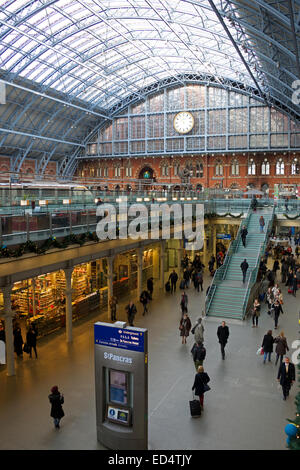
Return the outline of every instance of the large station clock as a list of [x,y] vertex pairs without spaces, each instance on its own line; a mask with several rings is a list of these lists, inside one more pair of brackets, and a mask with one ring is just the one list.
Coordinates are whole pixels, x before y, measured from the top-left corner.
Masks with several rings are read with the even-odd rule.
[[185,134],[191,131],[194,125],[194,118],[193,116],[190,112],[184,111],[176,114],[176,115],[173,122],[174,128],[178,133]]

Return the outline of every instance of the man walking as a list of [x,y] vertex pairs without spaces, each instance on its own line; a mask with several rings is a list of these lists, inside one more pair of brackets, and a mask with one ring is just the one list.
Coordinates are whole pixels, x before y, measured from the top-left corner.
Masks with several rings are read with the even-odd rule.
[[227,343],[229,335],[229,329],[225,322],[226,321],[222,321],[222,324],[218,327],[217,334],[221,348],[221,353],[223,361],[225,358],[225,347]]
[[134,305],[133,301],[130,301],[130,302],[126,307],[125,309],[127,313],[128,321],[128,322],[130,326],[134,326],[133,322],[134,320],[134,318],[137,312],[136,306]]
[[174,271],[170,274],[169,279],[171,282],[171,293],[176,292],[176,285],[178,278],[178,276],[175,270],[172,270]]
[[244,247],[246,247],[246,239],[248,232],[246,226],[244,225],[241,232],[241,236],[242,242]]
[[198,318],[196,325],[192,328],[191,333],[194,334],[195,343],[203,343],[204,341],[204,327],[202,321],[202,317]]
[[243,274],[243,283],[245,283],[246,278],[246,274],[249,266],[246,259],[244,259],[244,260],[241,264],[240,266]]
[[289,396],[289,393],[291,386],[295,381],[295,368],[294,364],[290,363],[289,358],[286,357],[284,360],[284,363],[281,364],[279,368],[277,379],[281,386],[282,386],[283,396],[283,400],[286,400],[286,397]]
[[150,297],[150,300],[152,300],[154,286],[153,281],[153,277],[150,277],[147,281],[147,289],[149,293]]

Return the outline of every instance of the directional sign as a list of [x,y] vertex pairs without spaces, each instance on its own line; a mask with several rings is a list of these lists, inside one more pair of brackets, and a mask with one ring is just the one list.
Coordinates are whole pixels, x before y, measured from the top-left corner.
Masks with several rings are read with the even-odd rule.
[[144,331],[140,329],[132,330],[125,328],[120,328],[113,325],[98,322],[94,324],[94,330],[95,344],[124,349],[125,350],[144,352]]

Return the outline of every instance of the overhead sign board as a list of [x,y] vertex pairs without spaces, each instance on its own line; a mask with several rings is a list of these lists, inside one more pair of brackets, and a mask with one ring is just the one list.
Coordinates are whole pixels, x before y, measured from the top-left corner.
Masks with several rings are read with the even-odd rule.
[[94,323],[94,331],[95,345],[100,345],[123,349],[131,351],[144,352],[144,332],[139,329],[135,331],[124,328],[120,328],[110,324],[99,323]]

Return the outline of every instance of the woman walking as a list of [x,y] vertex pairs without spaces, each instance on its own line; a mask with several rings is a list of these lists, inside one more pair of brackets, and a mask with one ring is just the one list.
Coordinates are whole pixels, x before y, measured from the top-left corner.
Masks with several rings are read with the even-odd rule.
[[204,372],[204,367],[199,365],[197,374],[195,376],[194,383],[192,389],[193,390],[195,390],[195,395],[199,397],[200,405],[203,411],[204,407],[204,394],[206,390],[208,382],[210,381],[210,378],[206,372]]
[[284,357],[289,349],[286,338],[283,331],[282,331],[279,336],[277,336],[274,340],[274,341],[276,344],[275,353],[276,351],[276,359],[275,364],[276,366],[280,357],[280,366],[281,366],[283,359],[283,355]]
[[184,291],[181,297],[180,305],[182,313],[182,315],[188,311],[187,307],[188,303],[188,297],[186,293]]
[[265,363],[268,355],[268,359],[269,363],[271,360],[271,355],[273,351],[274,338],[273,338],[272,334],[272,330],[268,330],[267,334],[265,335],[264,336],[262,344],[262,346],[264,353],[264,360],[263,362]]
[[189,334],[191,327],[191,322],[187,314],[185,312],[182,318],[181,318],[179,327],[180,333],[181,338],[182,336],[182,344],[186,344],[186,339],[189,335]]
[[24,358],[23,357],[23,340],[22,336],[21,329],[18,323],[17,322],[13,331],[14,341],[14,350],[18,357]]
[[62,408],[62,404],[64,403],[64,398],[62,394],[59,391],[57,386],[53,386],[51,389],[51,393],[48,397],[51,404],[51,411],[50,416],[53,418],[54,422],[55,428],[60,428],[60,421],[63,416],[64,416],[64,412]]
[[255,299],[253,306],[252,321],[252,327],[257,327],[258,325],[258,318],[260,315],[260,304],[258,299]]

